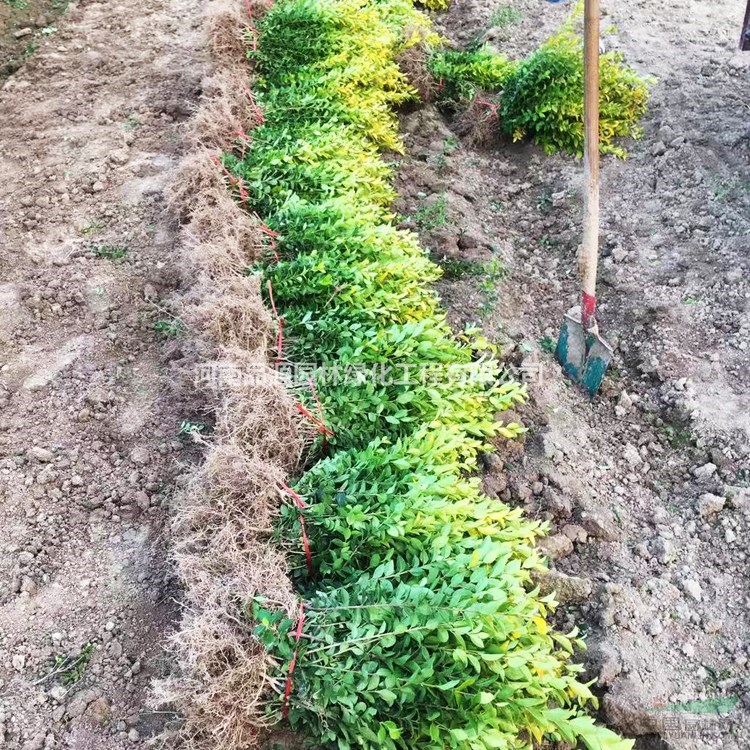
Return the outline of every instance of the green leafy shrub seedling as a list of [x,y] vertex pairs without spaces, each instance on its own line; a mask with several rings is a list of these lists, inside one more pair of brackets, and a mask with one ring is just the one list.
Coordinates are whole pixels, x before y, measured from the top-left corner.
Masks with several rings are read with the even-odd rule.
[[[433,53],[427,66],[438,83],[442,105],[454,110],[487,91],[499,95],[485,102],[491,109],[499,132],[515,141],[528,138],[549,153],[560,151],[579,156],[583,154],[583,43],[567,23],[564,28],[528,57],[519,61],[510,61],[487,46],[474,51],[440,50]],[[639,138],[642,132],[639,123],[647,109],[648,91],[646,81],[625,64],[620,52],[609,52],[600,56],[600,149],[624,158],[626,151],[614,143],[615,138]]]
[[155,322],[153,326],[154,331],[160,336],[165,338],[176,337],[182,334],[184,329],[182,322],[176,319],[162,319]]
[[[92,249],[97,257],[110,260],[119,260],[125,257],[127,253],[127,247],[107,246],[94,246]],[[96,231],[92,229],[88,231]]]
[[[563,151],[580,156],[583,152],[583,48],[581,39],[566,28],[525,60],[521,61],[514,73],[506,81],[501,95],[499,113],[503,130],[515,140],[530,138],[547,152]],[[648,90],[645,82],[631,69],[625,66],[621,53],[610,52],[600,56],[600,145],[602,152],[625,156],[625,151],[612,142],[619,137],[640,137],[641,130],[638,124],[647,109]]]
[[511,6],[499,6],[493,13],[490,20],[490,26],[498,28],[505,28],[519,22],[523,17],[523,13],[518,9]]
[[[401,50],[423,39],[428,25],[409,0],[278,0],[259,22],[257,99],[266,114],[243,153],[224,154],[224,166],[243,181],[249,197],[247,204],[277,236],[277,259],[254,266],[284,320],[284,358],[313,364],[310,391],[298,394],[307,410],[325,420],[326,432],[313,445],[306,472],[289,489],[304,501],[301,509],[292,496],[281,508],[274,532],[288,557],[302,612],[296,624],[272,602],[257,598],[244,604],[258,643],[268,652],[265,707],[270,720],[287,719],[316,746],[328,750],[522,750],[546,740],[583,741],[592,750],[628,750],[632,744],[595,725],[584,709],[597,704],[570,657],[578,638],[551,631],[545,619],[555,604],[531,584],[531,572],[543,568],[532,544],[545,527],[483,494],[477,472],[478,457],[500,439],[513,440],[525,431],[519,423],[496,417],[526,400],[524,386],[502,380],[495,350],[475,329],[454,333],[430,284],[441,276],[413,232],[396,228],[393,208],[392,168],[381,158],[380,150],[403,151],[393,108],[416,94],[394,62]],[[435,229],[448,220],[446,197],[440,196],[413,217],[421,230]],[[485,55],[483,72],[496,81],[503,66]],[[499,264],[485,267],[489,284],[503,271]],[[310,559],[301,540],[303,522]]]
[[479,90],[488,91],[499,91],[504,87],[506,82],[516,69],[516,63],[510,61],[487,46],[483,46],[478,49],[464,51],[445,49],[438,50],[430,56],[427,67],[438,83],[440,101],[445,105],[457,107],[463,102],[472,99]]
[[448,221],[447,200],[445,195],[440,195],[430,202],[426,202],[418,208],[414,215],[414,220],[421,231],[428,232],[446,225]]

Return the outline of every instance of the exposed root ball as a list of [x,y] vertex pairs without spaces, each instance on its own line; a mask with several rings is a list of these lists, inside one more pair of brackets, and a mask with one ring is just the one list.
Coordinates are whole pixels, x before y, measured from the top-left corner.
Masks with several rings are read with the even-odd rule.
[[467,108],[454,120],[454,128],[457,133],[475,146],[485,147],[498,140],[500,132],[498,114],[488,98],[479,92],[472,100]]
[[205,296],[201,304],[190,312],[188,319],[190,327],[201,331],[209,336],[219,347],[236,348],[251,354],[265,356],[271,325],[271,316],[263,305],[259,291],[259,282],[255,277],[231,276],[221,288]]
[[270,371],[255,378],[258,382],[237,385],[229,391],[224,407],[218,415],[217,426],[220,432],[230,436],[246,452],[258,460],[275,461],[289,469],[297,466],[300,459],[300,416],[282,382]]
[[245,59],[246,43],[245,39],[248,32],[249,19],[240,3],[229,0],[217,0],[209,5],[210,10],[207,21],[210,48],[212,56],[218,67],[233,67]]
[[214,277],[226,274],[243,274],[249,264],[259,257],[263,249],[263,235],[251,217],[239,207],[231,195],[225,177],[214,153],[207,149],[200,149],[185,158],[167,195],[168,206],[185,225],[185,239],[186,249],[194,265],[205,270],[208,274]]
[[236,443],[228,441],[214,444],[207,454],[205,464],[178,511],[176,528],[181,534],[190,535],[201,529],[221,526],[222,520],[238,519],[247,523],[247,530],[257,535],[270,534],[272,520],[276,514],[279,501],[279,483],[285,474],[278,465],[252,459]]
[[241,74],[226,70],[222,70],[203,81],[203,95],[200,107],[191,123],[190,132],[195,146],[218,150],[240,139],[260,123],[261,111],[252,98],[245,79]]
[[259,733],[265,721],[260,703],[265,687],[266,668],[264,655],[254,642],[249,627],[243,623],[236,605],[230,605],[231,610],[215,607],[205,608],[196,616],[188,615],[173,643],[173,652],[182,667],[182,674],[161,682],[155,686],[154,696],[160,705],[171,704],[183,713],[184,719],[179,738],[181,747],[189,749],[239,750],[256,746]]
[[400,69],[406,76],[409,82],[417,92],[421,102],[428,103],[434,101],[438,92],[437,83],[427,67],[428,51],[422,43],[405,48],[396,59]]
[[273,0],[248,0],[247,5],[251,10],[253,19],[257,20],[268,12],[273,5]]
[[[204,462],[186,489],[175,500],[172,527],[175,566],[184,585],[185,616],[172,644],[176,674],[154,686],[154,700],[174,706],[182,722],[174,737],[160,736],[188,750],[248,750],[259,746],[267,721],[261,702],[269,689],[265,653],[254,638],[246,607],[258,594],[292,614],[298,607],[283,552],[271,542],[272,524],[282,498],[280,485],[299,464],[305,430],[291,398],[266,359],[274,331],[271,314],[264,308],[257,279],[246,277],[247,266],[259,258],[266,244],[257,222],[233,200],[231,181],[218,161],[221,152],[260,122],[262,115],[244,81],[248,78],[243,37],[270,5],[270,0],[250,0],[247,7],[233,0],[215,0],[209,6],[207,22],[210,45],[220,71],[204,81],[202,100],[186,142],[189,150],[166,198],[182,227],[185,270],[193,284],[181,301],[181,316],[191,332],[171,366],[187,381],[183,386],[189,398],[203,397],[203,408],[216,405],[215,428]],[[196,364],[206,371],[207,381],[196,378]]]

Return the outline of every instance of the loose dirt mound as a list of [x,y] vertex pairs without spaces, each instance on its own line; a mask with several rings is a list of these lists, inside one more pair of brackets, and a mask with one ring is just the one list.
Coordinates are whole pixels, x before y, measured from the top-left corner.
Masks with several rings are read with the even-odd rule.
[[175,167],[180,122],[190,114],[204,69],[197,18],[200,3],[189,0],[148,0],[137,3],[82,3],[57,20],[55,34],[41,38],[38,50],[0,92],[0,175],[4,188],[0,206],[0,526],[5,529],[0,554],[0,686],[0,737],[9,748],[114,748],[133,744],[161,717],[143,713],[145,692],[154,674],[162,672],[163,642],[176,613],[165,558],[164,518],[181,461],[194,441],[180,430],[183,420],[200,420],[173,399],[169,370],[160,360],[165,349],[159,339],[181,333],[166,301],[180,279],[174,232],[166,219],[163,191]]
[[[440,283],[456,324],[482,318],[490,335],[506,343],[507,356],[527,374],[536,403],[525,458],[509,456],[505,466],[489,463],[486,490],[553,521],[552,537],[543,542],[556,566],[549,582],[570,605],[568,624],[589,622],[589,674],[610,691],[605,703],[608,721],[639,739],[638,747],[707,748],[744,748],[750,744],[750,701],[747,544],[750,537],[750,434],[747,423],[750,334],[747,239],[750,229],[750,138],[745,95],[750,58],[735,51],[744,2],[728,3],[692,2],[692,13],[676,22],[667,3],[606,3],[605,45],[622,50],[628,62],[657,77],[642,141],[630,145],[631,159],[606,158],[603,167],[603,243],[601,328],[617,346],[617,358],[601,397],[591,405],[563,380],[550,354],[564,310],[576,302],[576,251],[580,238],[582,166],[573,159],[546,156],[533,146],[498,144],[483,151],[456,137],[435,109],[412,113],[403,119],[413,160],[402,172],[403,213],[430,230],[424,238],[437,257],[444,255],[451,280]],[[487,39],[512,58],[528,53],[560,26],[570,8],[522,1],[501,4],[506,12],[481,1],[456,4],[438,21],[455,40]],[[728,698],[721,716],[702,703],[691,717],[675,711],[674,704]],[[502,264],[489,282],[485,270]]]

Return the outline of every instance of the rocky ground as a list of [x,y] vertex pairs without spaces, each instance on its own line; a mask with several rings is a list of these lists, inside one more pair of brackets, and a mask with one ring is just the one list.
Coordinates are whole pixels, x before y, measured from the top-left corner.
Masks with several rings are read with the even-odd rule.
[[0,304],[0,660],[0,745],[11,749],[131,747],[151,732],[160,717],[143,710],[151,678],[162,671],[163,649],[176,609],[166,564],[165,519],[170,496],[192,442],[182,422],[191,418],[173,397],[161,341],[181,333],[167,301],[179,279],[174,232],[167,220],[162,193],[178,157],[179,129],[197,97],[203,60],[198,3],[191,0],[147,0],[140,2],[70,4],[53,32],[39,38],[38,48],[0,90]]
[[[750,341],[750,136],[747,95],[750,55],[735,52],[744,3],[605,2],[605,47],[619,49],[642,74],[656,76],[643,140],[629,145],[630,159],[604,159],[600,327],[617,351],[601,395],[591,403],[563,379],[551,353],[564,310],[576,303],[576,251],[581,237],[581,163],[569,158],[547,156],[531,145],[498,144],[488,149],[476,149],[431,107],[403,116],[410,156],[400,172],[401,210],[448,271],[440,289],[456,324],[478,321],[505,347],[506,355],[528,381],[533,401],[524,417],[530,427],[525,454],[489,462],[486,490],[551,521],[551,536],[543,543],[554,563],[550,581],[562,599],[561,623],[583,625],[588,632],[587,671],[605,694],[604,717],[645,748],[697,749],[750,747],[748,539],[750,516],[750,406],[748,364]],[[459,0],[437,23],[458,44],[485,39],[512,58],[528,52],[557,28],[571,7],[520,0],[498,4]],[[702,702],[691,715],[674,710],[677,704],[725,697],[723,714],[705,713],[712,704]]]
[[0,82],[19,69],[35,52],[44,38],[54,35],[57,31],[56,20],[65,11],[69,0],[0,0]]

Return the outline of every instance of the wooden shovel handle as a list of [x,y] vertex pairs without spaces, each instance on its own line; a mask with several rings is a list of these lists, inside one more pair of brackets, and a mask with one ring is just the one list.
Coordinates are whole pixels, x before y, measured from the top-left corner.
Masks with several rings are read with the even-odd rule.
[[583,295],[582,315],[584,327],[589,328],[593,323],[599,242],[599,31],[600,15],[599,0],[585,0],[584,25],[584,211],[583,242],[581,264]]

